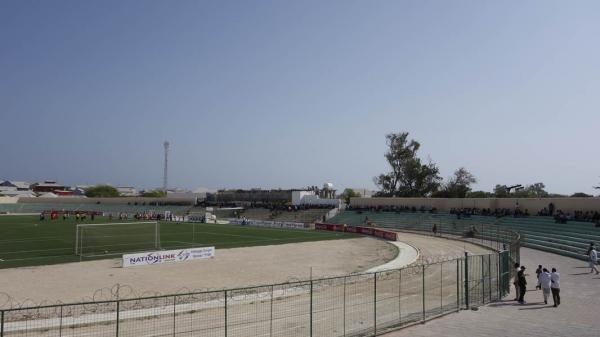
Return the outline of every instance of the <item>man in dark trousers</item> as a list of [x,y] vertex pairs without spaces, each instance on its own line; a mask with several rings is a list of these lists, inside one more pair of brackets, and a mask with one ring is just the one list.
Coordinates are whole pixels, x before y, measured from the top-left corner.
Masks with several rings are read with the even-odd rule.
[[519,288],[520,294],[519,292],[519,297],[518,302],[521,304],[525,304],[524,298],[526,291],[527,282],[525,276],[525,272],[526,268],[525,266],[521,266],[519,271],[517,275],[517,280]]
[[551,279],[551,291],[553,296],[554,306],[555,307],[559,306],[560,304],[560,275],[557,271],[556,268],[552,268]]

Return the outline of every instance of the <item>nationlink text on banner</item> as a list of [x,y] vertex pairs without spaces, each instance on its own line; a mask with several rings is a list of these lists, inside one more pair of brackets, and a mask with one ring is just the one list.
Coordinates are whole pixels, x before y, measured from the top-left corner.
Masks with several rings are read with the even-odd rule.
[[181,262],[200,259],[204,259],[214,257],[215,253],[215,247],[202,247],[198,248],[193,248],[174,250],[157,251],[132,254],[123,254],[123,267],[150,265]]

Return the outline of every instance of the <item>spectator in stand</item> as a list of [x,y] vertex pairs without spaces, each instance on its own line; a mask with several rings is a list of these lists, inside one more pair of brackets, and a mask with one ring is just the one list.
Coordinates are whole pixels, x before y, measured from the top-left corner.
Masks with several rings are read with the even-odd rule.
[[549,215],[552,216],[554,214],[555,208],[554,204],[551,202],[550,204],[549,202],[548,209]]

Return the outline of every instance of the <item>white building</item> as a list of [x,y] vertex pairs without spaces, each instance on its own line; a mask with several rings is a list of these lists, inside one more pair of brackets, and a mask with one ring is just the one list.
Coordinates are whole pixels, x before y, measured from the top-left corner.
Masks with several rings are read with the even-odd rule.
[[367,198],[371,198],[374,193],[373,191],[365,188],[351,188],[352,190],[360,195],[360,197]]
[[138,196],[141,194],[133,187],[116,187],[117,191],[119,192],[120,196],[127,197],[133,197]]
[[322,198],[316,195],[315,191],[292,191],[292,204],[297,206],[301,205],[318,206],[323,206],[327,205],[330,206],[339,207],[341,203],[341,199],[330,199]]

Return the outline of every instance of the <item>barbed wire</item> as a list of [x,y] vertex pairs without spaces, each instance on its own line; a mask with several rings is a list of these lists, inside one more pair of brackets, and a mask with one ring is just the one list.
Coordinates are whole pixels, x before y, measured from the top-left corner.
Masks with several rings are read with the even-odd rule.
[[425,256],[410,265],[402,268],[372,273],[356,273],[345,275],[321,275],[313,280],[294,277],[289,277],[277,284],[267,284],[247,285],[243,287],[230,289],[209,287],[199,288],[182,287],[173,292],[165,293],[158,291],[136,289],[133,285],[119,283],[108,287],[99,288],[93,291],[91,295],[82,297],[80,301],[67,303],[59,300],[55,301],[45,300],[39,301],[29,298],[18,300],[5,292],[0,292],[0,310],[33,310],[40,307],[40,311],[50,311],[49,306],[56,306],[55,310],[61,310],[57,307],[63,307],[63,315],[65,308],[80,307],[89,313],[103,312],[107,306],[107,302],[114,302],[119,301],[129,309],[144,308],[155,306],[165,298],[186,296],[192,299],[196,296],[205,298],[211,295],[222,298],[223,296],[217,295],[227,291],[229,296],[243,297],[248,296],[255,297],[259,294],[265,293],[265,289],[269,291],[273,288],[279,291],[285,291],[290,289],[308,287],[311,281],[321,286],[338,286],[342,281],[350,284],[372,278],[375,273],[381,278],[390,277],[400,272],[404,276],[415,276],[422,275],[424,267],[456,260],[462,256],[456,255],[450,255]]

